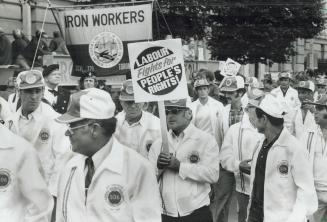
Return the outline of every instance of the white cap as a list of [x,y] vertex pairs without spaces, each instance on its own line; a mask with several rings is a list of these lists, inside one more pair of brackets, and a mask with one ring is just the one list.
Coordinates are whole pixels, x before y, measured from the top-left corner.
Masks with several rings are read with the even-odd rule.
[[90,88],[78,92],[71,95],[70,102],[66,113],[57,118],[56,121],[63,123],[69,123],[78,121],[84,119],[108,119],[114,117],[116,107],[109,93],[103,90],[95,88]]
[[283,104],[277,97],[272,94],[267,94],[262,100],[259,105],[258,108],[259,108],[267,114],[273,117],[278,118],[283,118],[286,113],[286,109],[285,109]]

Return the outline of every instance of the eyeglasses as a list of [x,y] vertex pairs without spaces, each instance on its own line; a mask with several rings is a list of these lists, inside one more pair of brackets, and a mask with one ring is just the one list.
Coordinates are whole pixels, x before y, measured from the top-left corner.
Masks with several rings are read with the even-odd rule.
[[68,129],[67,130],[70,134],[71,135],[75,134],[74,133],[74,129],[75,131],[76,129],[84,127],[89,125],[93,123],[88,123],[86,124],[74,127],[70,127],[68,124]]
[[165,111],[167,116],[170,112],[171,113],[175,115],[179,114],[181,112],[186,110],[187,109],[179,108],[169,108],[171,109],[166,109]]

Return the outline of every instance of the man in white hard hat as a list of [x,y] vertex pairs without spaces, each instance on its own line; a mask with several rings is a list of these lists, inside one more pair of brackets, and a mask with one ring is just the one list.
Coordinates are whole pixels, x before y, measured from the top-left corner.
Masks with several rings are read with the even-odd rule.
[[284,124],[287,129],[294,135],[294,128],[293,121],[296,110],[300,109],[301,103],[298,97],[298,93],[294,88],[290,86],[291,78],[291,73],[287,72],[282,72],[278,74],[279,81],[278,79],[279,86],[271,91],[271,94],[273,94],[279,98],[279,100],[283,102],[286,109],[287,113],[284,117]]
[[314,178],[314,182],[318,198],[318,210],[313,214],[314,222],[322,222],[326,221],[327,215],[327,151],[326,147],[327,129],[327,96],[323,95],[319,100],[311,104],[315,106],[315,114],[314,112],[315,121],[317,125],[317,129],[308,129],[306,133],[301,136],[301,142],[307,149],[310,155],[311,166],[313,171]]
[[260,141],[259,145],[254,154],[251,164],[251,187],[250,191],[251,195],[249,210],[248,222],[276,221],[297,222],[305,222],[307,216],[312,214],[317,208],[318,203],[313,181],[313,174],[310,165],[308,153],[305,148],[283,125],[284,120],[285,108],[278,98],[271,94],[267,94],[255,111],[256,114],[255,125],[259,133],[264,134],[264,138]]
[[177,221],[190,222],[212,222],[212,217],[209,207],[210,201],[209,196],[211,183],[215,183],[218,179],[219,175],[219,151],[217,143],[213,136],[195,127],[191,122],[192,116],[192,112],[186,104],[188,99],[181,99],[172,101],[165,101],[165,105],[167,118],[167,125],[169,129],[168,138],[169,153],[162,152],[162,139],[156,140],[152,146],[149,153],[149,159],[153,166],[157,172],[162,201],[163,212],[162,219],[163,222],[173,222]]
[[196,127],[214,136],[216,131],[215,128],[217,124],[217,120],[219,115],[221,115],[224,110],[223,104],[209,96],[209,82],[205,79],[197,79],[194,84],[194,87],[198,95],[198,99],[190,104],[190,106],[193,115],[192,122]]
[[45,174],[46,181],[52,195],[56,197],[57,183],[57,175],[65,162],[66,154],[70,154],[70,143],[64,134],[66,127],[55,122],[55,118],[59,116],[59,114],[55,112],[51,106],[41,101],[43,97],[45,84],[41,71],[33,70],[20,72],[17,78],[17,83],[22,106],[9,118],[6,124],[11,131],[29,141],[36,149],[42,164]]
[[53,206],[53,200],[45,182],[42,168],[35,148],[25,140],[9,131],[6,127],[0,124],[0,217],[1,222],[20,222],[24,221],[37,222],[49,222]]
[[314,100],[313,95],[314,97],[315,86],[313,82],[309,80],[305,81],[300,81],[295,87],[298,92],[299,99],[301,103],[301,107],[297,110],[294,116],[294,126],[295,136],[299,139],[301,138],[303,133],[306,131],[311,130],[315,130],[317,126],[318,125],[315,124],[313,111],[314,107],[310,104]]
[[154,141],[160,137],[161,137],[160,120],[159,118],[148,112],[142,110],[144,103],[136,103],[134,97],[134,93],[132,84],[132,80],[126,80],[123,84],[120,94],[119,98],[123,111],[116,115],[117,121],[117,125],[116,130],[114,135],[118,141],[128,147],[133,149],[146,158],[148,157],[148,153],[151,146]]
[[71,95],[70,105],[66,113],[59,117],[56,121],[68,124],[68,129],[66,133],[72,144],[72,149],[76,154],[66,165],[61,173],[59,181],[57,217],[57,222],[80,222],[101,221],[122,222],[161,222],[161,213],[160,200],[155,173],[150,163],[134,151],[118,142],[113,136],[116,128],[115,105],[112,100],[110,94],[103,90],[94,88],[90,88]]
[[248,92],[249,99],[248,104],[245,109],[248,115],[244,115],[241,121],[230,126],[224,138],[220,153],[220,161],[223,168],[229,171],[234,173],[236,184],[236,195],[239,208],[238,209],[238,222],[245,222],[247,217],[247,209],[249,200],[250,190],[250,180],[249,171],[248,174],[240,171],[242,161],[250,161],[252,157],[254,151],[257,146],[260,139],[263,135],[257,132],[257,131],[251,123],[249,117],[254,111],[261,98],[264,96],[264,92],[258,89],[254,89]]

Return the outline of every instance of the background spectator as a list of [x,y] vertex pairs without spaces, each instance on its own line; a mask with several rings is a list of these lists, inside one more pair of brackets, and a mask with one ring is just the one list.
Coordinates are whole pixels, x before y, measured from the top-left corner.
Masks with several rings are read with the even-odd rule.
[[0,65],[10,65],[11,63],[12,56],[11,55],[12,52],[11,48],[11,44],[9,39],[6,35],[1,27],[0,28]]
[[30,42],[25,41],[22,37],[22,33],[20,29],[15,29],[14,31],[13,29],[13,34],[14,40],[11,45],[12,49],[12,60],[13,64],[19,65],[22,66],[21,64],[21,60],[23,59],[21,55],[28,44]]
[[49,48],[51,52],[55,52],[59,54],[63,54],[68,55],[69,53],[66,47],[65,41],[64,40],[61,36],[59,32],[60,31],[54,31],[53,34],[53,38],[50,43]]

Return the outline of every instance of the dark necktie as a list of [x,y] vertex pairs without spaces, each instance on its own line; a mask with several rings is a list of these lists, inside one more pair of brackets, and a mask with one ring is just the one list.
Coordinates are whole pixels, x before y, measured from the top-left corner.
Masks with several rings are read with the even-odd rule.
[[87,173],[85,179],[85,196],[87,196],[88,189],[91,183],[93,175],[94,175],[95,169],[94,170],[94,165],[93,161],[91,157],[88,157],[85,161],[85,165],[87,169]]
[[57,93],[59,92],[53,89],[49,89],[47,90],[55,96],[58,96],[59,93]]

